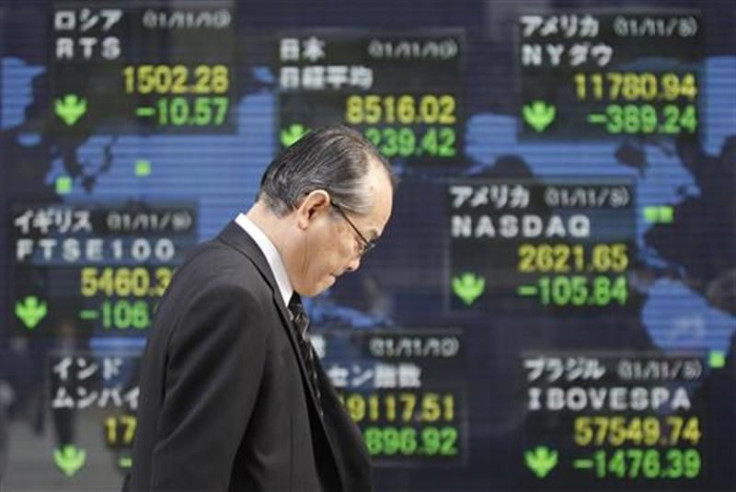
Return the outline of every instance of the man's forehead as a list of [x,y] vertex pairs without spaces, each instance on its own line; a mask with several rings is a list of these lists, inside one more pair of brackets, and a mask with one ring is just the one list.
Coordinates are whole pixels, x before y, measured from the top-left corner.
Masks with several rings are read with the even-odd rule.
[[366,218],[367,232],[369,239],[375,239],[381,235],[390,217],[392,209],[392,193],[389,188],[388,192],[383,190],[374,197],[374,202],[370,212]]

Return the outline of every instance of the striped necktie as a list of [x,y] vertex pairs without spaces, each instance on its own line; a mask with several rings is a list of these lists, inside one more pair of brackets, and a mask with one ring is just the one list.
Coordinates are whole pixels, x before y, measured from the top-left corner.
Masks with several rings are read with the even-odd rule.
[[288,307],[293,316],[293,324],[295,329],[300,351],[305,364],[308,376],[316,397],[318,406],[318,411],[322,416],[321,399],[321,395],[317,373],[315,365],[314,351],[309,341],[307,332],[310,322],[299,295],[295,292],[292,296]]

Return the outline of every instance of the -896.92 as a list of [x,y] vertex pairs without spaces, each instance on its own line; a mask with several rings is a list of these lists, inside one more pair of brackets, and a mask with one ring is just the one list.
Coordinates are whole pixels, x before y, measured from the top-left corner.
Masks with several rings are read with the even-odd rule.
[[415,457],[419,456],[432,457],[456,457],[460,452],[458,439],[459,435],[458,428],[451,426],[439,427],[431,426],[419,428],[409,427],[387,427],[371,426],[363,430],[364,441],[369,452],[373,456],[389,457],[394,456]]

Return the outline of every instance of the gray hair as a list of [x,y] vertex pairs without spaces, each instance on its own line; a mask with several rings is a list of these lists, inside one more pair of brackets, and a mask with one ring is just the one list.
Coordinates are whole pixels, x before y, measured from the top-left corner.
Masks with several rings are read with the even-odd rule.
[[257,200],[263,200],[267,207],[278,216],[284,216],[297,207],[304,196],[317,189],[323,189],[329,193],[333,201],[343,209],[358,215],[368,214],[372,201],[365,191],[364,179],[368,172],[371,158],[383,166],[391,182],[392,188],[396,188],[397,180],[390,165],[374,146],[358,132],[343,125],[336,125],[311,131],[282,153],[270,163],[262,178]]

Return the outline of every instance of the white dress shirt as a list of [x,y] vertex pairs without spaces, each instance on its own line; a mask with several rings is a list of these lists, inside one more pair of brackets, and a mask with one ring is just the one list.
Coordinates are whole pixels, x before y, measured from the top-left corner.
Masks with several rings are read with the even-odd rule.
[[294,291],[285,269],[282,258],[275,246],[265,233],[242,212],[237,217],[235,221],[241,228],[251,236],[265,256],[277,283],[281,295],[285,306],[288,306]]

